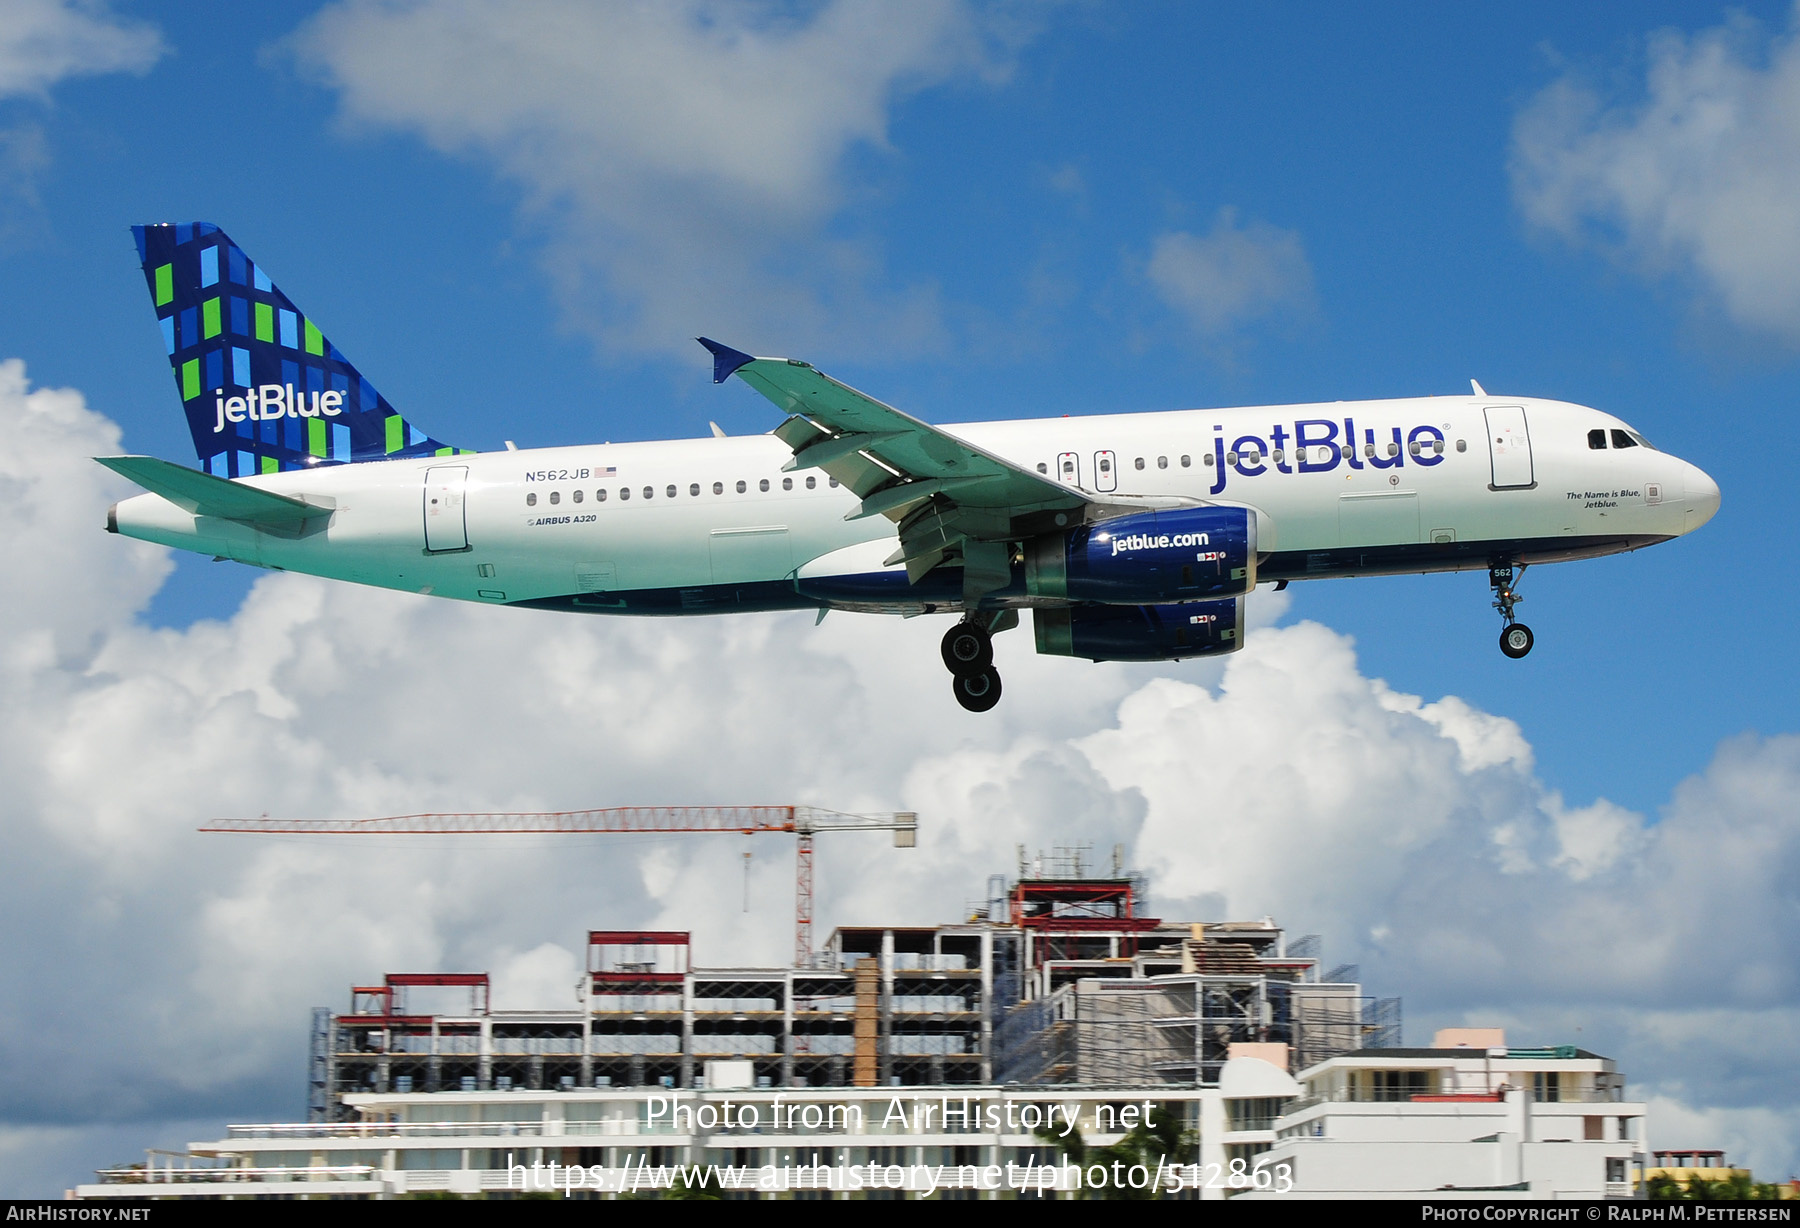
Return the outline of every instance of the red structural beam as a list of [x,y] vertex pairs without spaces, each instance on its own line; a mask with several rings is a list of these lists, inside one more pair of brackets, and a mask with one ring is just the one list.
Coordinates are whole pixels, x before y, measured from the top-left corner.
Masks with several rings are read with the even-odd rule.
[[417,973],[412,974],[394,973],[384,977],[388,986],[412,986],[431,987],[454,986],[476,986],[485,987],[489,985],[489,973],[439,973],[435,974]]
[[1161,924],[1160,919],[1144,918],[1089,918],[1048,916],[1036,917],[1027,916],[1019,923],[1024,927],[1038,932],[1063,933],[1104,932],[1146,932],[1158,928]]
[[588,945],[655,946],[691,946],[690,932],[680,931],[589,931]]

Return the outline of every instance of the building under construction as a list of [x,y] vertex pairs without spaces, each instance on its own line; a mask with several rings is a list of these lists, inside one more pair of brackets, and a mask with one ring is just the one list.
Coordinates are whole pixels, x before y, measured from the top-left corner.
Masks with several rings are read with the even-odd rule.
[[1016,876],[990,879],[988,898],[957,921],[933,926],[842,926],[822,950],[788,968],[699,967],[687,931],[596,930],[587,934],[587,965],[578,1004],[567,1010],[513,1011],[491,1002],[486,973],[392,973],[378,985],[353,987],[349,1012],[315,1011],[308,1115],[317,1122],[345,1118],[344,1095],[704,1086],[709,1062],[748,1063],[753,1086],[829,1088],[1016,1084],[1206,1087],[1216,1085],[1232,1045],[1264,1044],[1294,1071],[1346,1051],[1400,1044],[1400,1001],[1365,997],[1352,967],[1323,969],[1317,937],[1290,939],[1273,921],[1177,922],[1146,916],[1145,885],[1113,856],[1109,873],[1094,872],[1083,849],[1021,858]]

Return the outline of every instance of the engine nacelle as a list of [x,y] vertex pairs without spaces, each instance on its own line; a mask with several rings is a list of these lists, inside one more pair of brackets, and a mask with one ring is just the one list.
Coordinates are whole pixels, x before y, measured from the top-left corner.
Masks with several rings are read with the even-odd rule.
[[1234,652],[1244,644],[1244,597],[1234,599],[1144,606],[1091,605],[1062,608],[1037,608],[1033,611],[1037,650],[1040,654],[1082,657],[1097,661],[1151,661],[1172,660]]
[[1030,598],[1135,606],[1230,597],[1249,592],[1256,584],[1256,518],[1248,508],[1210,506],[1138,513],[1027,542],[1025,553],[1026,594]]

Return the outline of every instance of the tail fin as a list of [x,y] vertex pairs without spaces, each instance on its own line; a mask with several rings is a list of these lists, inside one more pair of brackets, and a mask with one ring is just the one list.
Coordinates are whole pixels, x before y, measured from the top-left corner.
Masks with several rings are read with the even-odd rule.
[[425,435],[403,419],[255,264],[215,224],[192,223],[137,226],[132,228],[198,456],[206,472],[218,477],[238,477],[339,463],[454,454],[459,451]]

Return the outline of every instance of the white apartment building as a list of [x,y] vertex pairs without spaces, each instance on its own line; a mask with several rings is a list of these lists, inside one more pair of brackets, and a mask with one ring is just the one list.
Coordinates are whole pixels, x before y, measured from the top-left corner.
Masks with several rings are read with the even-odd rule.
[[[1432,1048],[1365,1050],[1338,1055],[1298,1073],[1302,1097],[1287,1106],[1275,1124],[1275,1145],[1255,1159],[1259,1169],[1284,1165],[1295,1187],[1285,1198],[1571,1198],[1632,1197],[1636,1192],[1632,1177],[1646,1155],[1645,1104],[1624,1100],[1624,1081],[1610,1060],[1574,1047],[1508,1048],[1500,1029],[1449,1029],[1438,1032]],[[1244,1196],[1263,1198],[1272,1194],[1254,1190]]]
[[[1189,1198],[1224,1199],[1230,1160],[1270,1147],[1275,1137],[1266,1104],[1289,1101],[1300,1089],[1284,1069],[1257,1055],[1228,1059],[1217,1087],[892,1086],[877,1088],[756,1088],[751,1062],[708,1062],[702,1087],[546,1091],[352,1094],[343,1098],[358,1120],[230,1126],[226,1138],[193,1143],[184,1155],[154,1154],[147,1166],[103,1171],[98,1182],[72,1191],[76,1198],[137,1199],[312,1197],[388,1198],[419,1192],[607,1198],[666,1186],[673,1166],[717,1164],[743,1173],[739,1193],[762,1197],[895,1197],[1004,1198],[1074,1192],[1081,1180],[1033,1126],[1064,1134],[1071,1122],[1090,1147],[1111,1145],[1150,1113],[1175,1112],[1200,1141],[1185,1174]],[[1284,1060],[1279,1044],[1257,1048]]]

